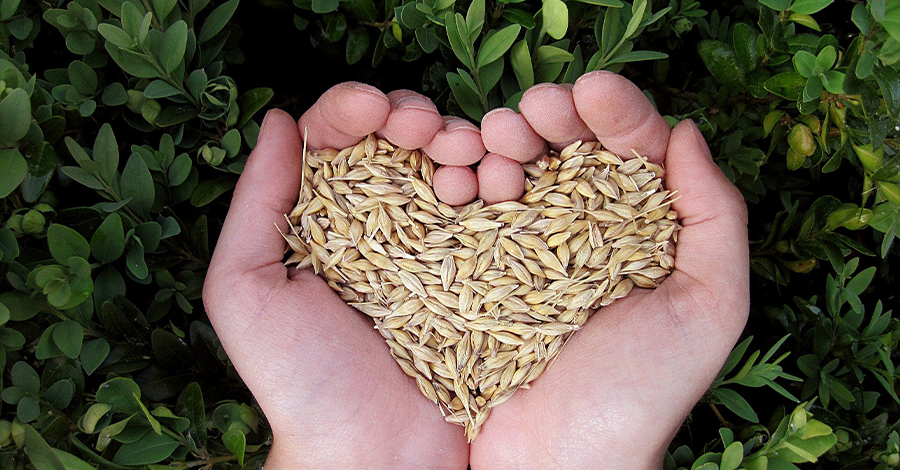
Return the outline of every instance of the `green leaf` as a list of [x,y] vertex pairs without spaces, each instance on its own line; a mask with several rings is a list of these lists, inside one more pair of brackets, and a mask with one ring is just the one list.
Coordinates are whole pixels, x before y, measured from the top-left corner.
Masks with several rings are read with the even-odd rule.
[[542,10],[543,26],[548,35],[557,40],[561,39],[565,36],[568,26],[568,9],[565,3],[561,0],[544,0]]
[[81,350],[81,363],[84,370],[87,375],[93,374],[105,360],[109,354],[110,350],[110,346],[106,339],[102,338],[99,338],[85,342]]
[[121,217],[116,213],[111,213],[97,229],[94,233],[90,241],[91,251],[95,258],[102,263],[109,263],[121,257],[124,252],[125,246],[125,235]]
[[822,31],[818,23],[814,18],[810,16],[797,13],[793,13],[788,17],[788,21],[789,21],[805,26],[816,31]]
[[197,382],[191,382],[182,392],[177,401],[176,410],[178,415],[187,417],[191,423],[187,431],[192,436],[199,446],[205,446],[207,439],[207,431],[205,407],[203,395],[200,386]]
[[68,470],[97,470],[97,468],[81,459],[67,452],[52,447],[52,451]]
[[822,93],[823,88],[822,79],[818,76],[812,76],[807,80],[806,85],[803,90],[803,100],[808,102],[813,101],[819,99]]
[[86,239],[76,231],[68,227],[58,224],[52,224],[47,231],[47,240],[50,251],[55,260],[60,263],[65,263],[69,258],[74,256],[86,259],[90,256],[90,246]]
[[621,12],[617,9],[608,9],[604,15],[598,16],[595,25],[595,37],[600,47],[598,54],[603,55],[610,54],[619,44],[624,39],[621,21]]
[[145,218],[149,218],[149,214],[155,198],[155,190],[152,177],[149,170],[144,161],[138,154],[132,154],[129,159],[122,173],[121,180],[121,190],[123,198],[131,198],[131,202],[127,206],[141,216]]
[[642,50],[637,51],[632,51],[618,54],[606,63],[609,65],[619,63],[653,60],[659,60],[668,58],[668,54],[654,51]]
[[534,74],[531,56],[526,40],[522,39],[511,48],[510,61],[517,81],[521,90],[525,90],[534,85]]
[[482,45],[478,54],[477,67],[480,68],[489,64],[502,57],[514,43],[521,29],[520,25],[510,25],[490,36]]
[[24,396],[17,402],[16,413],[17,418],[23,422],[31,422],[38,418],[40,414],[40,403],[33,397],[29,395]]
[[146,263],[144,255],[144,247],[139,243],[134,243],[126,256],[126,265],[131,272],[139,279],[146,279],[149,274],[149,269]]
[[352,65],[360,61],[368,50],[370,43],[370,38],[368,32],[364,27],[358,26],[349,29],[348,36],[346,47],[346,52],[345,57],[348,64]]
[[241,95],[238,99],[237,103],[240,109],[240,117],[235,127],[243,129],[254,115],[268,103],[274,95],[274,91],[270,88],[261,87],[249,90]]
[[99,176],[108,183],[112,184],[116,181],[119,161],[119,151],[117,141],[110,125],[106,122],[100,129],[94,144],[93,151],[93,158],[99,168]]
[[101,23],[98,27],[98,31],[107,41],[120,48],[130,48],[134,46],[135,40],[123,29],[108,23]]
[[192,159],[186,154],[181,154],[176,158],[168,169],[168,173],[169,185],[173,187],[180,185],[186,181],[190,173],[192,166]]
[[816,65],[816,56],[806,51],[802,50],[796,53],[793,58],[793,63],[795,68],[800,75],[807,78],[811,76]]
[[632,7],[632,16],[626,27],[624,38],[629,39],[637,32],[643,20],[643,16],[648,4],[648,0],[635,0],[635,1]]
[[132,52],[126,49],[122,49],[108,42],[106,48],[108,53],[122,70],[129,74],[139,78],[159,78],[160,74],[156,67],[148,60],[147,56],[142,53]]
[[454,97],[459,105],[468,116],[477,121],[480,121],[485,112],[482,107],[478,94],[467,85],[459,74],[451,72],[447,74],[447,79]]
[[311,0],[311,7],[314,13],[321,14],[329,13],[334,11],[338,9],[339,4],[339,0]]
[[222,439],[225,445],[236,457],[239,464],[243,466],[246,446],[246,437],[244,433],[237,429],[227,431],[223,434]]
[[56,454],[53,449],[34,428],[26,424],[24,426],[24,434],[25,452],[32,464],[36,470],[67,470],[67,468]]
[[231,177],[225,176],[219,176],[201,182],[194,190],[191,196],[191,204],[197,207],[201,207],[207,205],[220,196],[234,188],[235,184],[235,180]]
[[104,185],[98,178],[79,167],[70,166],[66,166],[61,168],[62,173],[77,182],[92,189],[99,190],[104,190]]
[[36,371],[30,365],[23,361],[19,361],[14,364],[10,370],[10,375],[13,385],[27,392],[34,394],[38,393],[40,389],[40,380]]
[[162,37],[160,51],[160,55],[159,59],[165,71],[171,73],[181,64],[184,59],[188,37],[188,29],[187,24],[184,20],[179,20],[165,31]]
[[83,327],[78,323],[72,320],[67,320],[57,324],[53,331],[52,336],[54,342],[61,351],[68,357],[73,359],[79,356],[83,342],[84,334]]
[[164,80],[158,79],[151,82],[143,91],[144,96],[151,99],[165,98],[180,95],[182,91],[180,91],[166,81]]
[[111,406],[114,411],[120,411],[128,413],[137,413],[142,412],[138,403],[141,395],[140,387],[133,380],[123,377],[116,377],[102,384],[97,391],[95,399],[99,403],[105,403]]
[[374,22],[377,17],[377,9],[373,0],[351,0],[349,6],[350,9],[359,21],[364,22]]
[[820,11],[833,3],[834,0],[794,0],[790,7],[790,11],[801,14],[811,15]]
[[744,80],[744,74],[742,70],[738,65],[735,53],[730,46],[720,41],[710,40],[702,40],[698,46],[698,51],[700,56],[707,68],[718,81],[724,84],[732,86],[739,86]]
[[416,30],[416,41],[425,53],[430,53],[435,51],[440,45],[440,40],[434,30],[434,28],[420,28]]
[[574,0],[581,3],[602,6],[606,6],[616,8],[620,8],[624,6],[624,3],[619,0]]
[[783,11],[788,9],[791,3],[791,0],[759,0],[759,3],[777,11]]
[[75,388],[74,383],[69,379],[61,379],[48,388],[45,393],[45,399],[55,408],[61,410],[67,408],[71,402],[74,396]]
[[3,0],[0,3],[0,21],[8,21],[15,13],[20,3],[20,0]]
[[535,20],[531,14],[518,8],[506,8],[503,12],[503,17],[513,23],[520,25],[527,30],[533,29],[536,25]]
[[198,43],[204,43],[210,40],[218,34],[228,23],[238,6],[240,0],[229,0],[212,11],[204,22],[197,39]]
[[155,124],[160,127],[165,127],[174,126],[188,121],[197,117],[199,113],[197,107],[189,105],[173,105],[167,107],[160,112],[156,119]]
[[823,87],[830,93],[835,94],[841,94],[843,91],[843,87],[845,76],[844,74],[835,70],[831,70],[824,73],[821,77]]
[[177,0],[153,0],[152,2],[154,11],[156,15],[160,20],[164,20],[173,9],[177,3]]
[[11,321],[26,321],[32,318],[45,309],[41,302],[37,299],[23,293],[14,291],[0,293],[0,302],[9,309]]
[[116,453],[112,461],[120,465],[127,465],[131,466],[152,464],[160,462],[172,455],[175,450],[180,444],[178,441],[166,434],[147,433],[144,437],[137,441],[132,443],[123,444]]
[[465,19],[466,26],[468,33],[468,38],[471,43],[475,42],[479,36],[482,30],[485,18],[485,0],[473,0],[469,6]]
[[834,47],[829,45],[823,48],[818,54],[815,59],[815,63],[816,67],[820,67],[822,71],[826,71],[831,69],[835,63],[837,57],[837,53]]
[[4,198],[10,194],[20,185],[27,175],[28,164],[20,152],[17,148],[0,150],[0,168],[4,168],[0,175],[0,198]]
[[66,46],[71,52],[76,54],[85,55],[92,53],[95,49],[95,40],[91,35],[84,31],[75,31],[70,33],[66,37]]
[[97,77],[96,73],[90,66],[83,62],[77,60],[70,63],[68,70],[68,74],[71,82],[79,92],[84,95],[92,95],[96,92],[97,84]]
[[807,80],[798,73],[793,71],[779,73],[764,82],[764,88],[768,91],[774,94],[789,100],[796,100],[802,92],[807,82]]
[[468,37],[468,32],[462,15],[457,13],[455,16],[452,12],[448,12],[445,17],[445,25],[451,48],[456,56],[467,68],[474,69],[474,61],[470,49],[469,41],[464,41],[463,37]]
[[713,390],[713,396],[720,401],[727,408],[742,418],[753,423],[759,422],[758,416],[748,402],[739,394],[733,390],[725,388],[717,388]]
[[846,288],[858,295],[862,295],[873,279],[877,268],[873,266],[866,269],[855,275],[847,284]]
[[104,105],[111,106],[121,106],[127,102],[127,94],[123,85],[118,82],[113,82],[105,88],[101,97],[101,100]]
[[27,92],[21,88],[17,88],[7,95],[0,103],[0,144],[4,144],[11,145],[25,137],[31,125],[32,120],[31,107],[31,102]]
[[719,465],[720,470],[737,470],[739,467],[743,459],[743,445],[739,442],[732,442],[725,450],[722,455],[720,467]]

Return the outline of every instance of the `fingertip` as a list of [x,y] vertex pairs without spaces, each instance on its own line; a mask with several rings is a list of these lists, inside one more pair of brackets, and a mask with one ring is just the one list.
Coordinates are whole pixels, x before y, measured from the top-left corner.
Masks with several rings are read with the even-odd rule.
[[713,161],[708,145],[696,124],[689,119],[682,121],[672,130],[668,145],[667,155],[665,161],[666,165],[667,185],[671,188],[679,191],[679,199],[674,202],[673,206],[682,218],[686,219],[707,217],[711,214],[725,211],[738,213],[745,212],[746,206],[740,192]]
[[435,135],[443,126],[443,120],[436,107],[431,100],[424,96],[409,90],[398,90],[390,92],[387,96],[391,104],[391,110],[387,119],[380,132],[387,140],[399,147],[407,149],[417,149],[429,143]]
[[482,140],[487,151],[498,154],[522,163],[530,162],[544,153],[547,149],[546,142],[534,130],[523,116],[508,108],[497,108],[484,115],[481,128]]
[[319,106],[314,105],[301,116],[297,123],[300,137],[305,140],[308,148],[312,150],[319,150],[329,148],[340,149],[357,143],[361,138],[361,136],[353,136],[340,131],[334,128],[325,118],[321,116]]
[[431,141],[423,146],[422,150],[434,161],[442,165],[465,166],[476,163],[485,155],[486,151],[479,128],[466,120],[454,117],[442,117],[443,127],[433,137]]
[[552,83],[543,83],[533,86],[525,91],[519,104],[521,114],[536,133],[553,147],[557,144],[565,144],[581,138],[589,130],[577,113],[572,95],[571,86],[568,87]]
[[625,158],[632,157],[632,149],[656,163],[664,159],[670,131],[669,126],[641,90],[629,80],[619,75],[606,71],[599,71],[586,74],[577,80],[572,90],[574,102],[579,116],[607,149]]
[[345,82],[332,87],[321,96],[314,107],[318,107],[320,115],[335,129],[345,134],[362,137],[374,132],[383,127],[390,113],[391,105],[387,96],[375,87],[357,82]]
[[452,206],[457,206],[466,204],[473,201],[478,195],[478,181],[475,172],[470,168],[466,166],[456,166],[444,165],[437,169],[433,176],[433,185],[435,194],[439,200]]
[[488,204],[493,204],[501,202],[519,200],[524,193],[525,181],[524,170],[519,162],[495,153],[489,153],[482,160],[477,169],[478,185],[478,196]]
[[276,108],[272,108],[266,114],[261,125],[256,147],[250,156],[267,151],[272,146],[295,148],[299,147],[301,139],[293,117],[283,110]]

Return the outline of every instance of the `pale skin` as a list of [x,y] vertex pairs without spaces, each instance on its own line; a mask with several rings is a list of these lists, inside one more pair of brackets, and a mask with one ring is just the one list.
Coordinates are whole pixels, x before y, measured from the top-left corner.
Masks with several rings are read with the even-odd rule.
[[[428,99],[407,92],[388,94],[360,84],[340,84],[331,89],[298,122],[277,109],[268,113],[255,148],[240,179],[209,270],[203,297],[210,318],[233,364],[265,412],[275,437],[266,470],[313,468],[403,468],[478,469],[539,468],[659,469],[666,448],[689,412],[711,383],[744,327],[749,309],[749,272],[746,207],[741,196],[713,162],[707,146],[693,122],[683,121],[671,131],[639,90],[622,76],[596,71],[581,78],[574,87],[541,84],[528,91],[520,105],[521,115],[501,110],[485,116],[481,129],[454,119],[442,119]],[[632,147],[651,160],[666,165],[667,186],[681,196],[674,204],[683,225],[678,241],[675,271],[655,291],[638,291],[597,313],[576,333],[542,377],[495,410],[472,445],[467,444],[460,426],[445,423],[438,409],[397,366],[371,321],[342,302],[314,273],[286,269],[282,263],[285,243],[273,225],[287,229],[283,215],[294,206],[298,194],[302,146],[301,129],[308,132],[308,144],[314,148],[350,146],[372,131],[394,142],[453,159],[462,147],[469,152],[486,151],[517,159],[582,138],[596,138],[619,155],[630,156]]]

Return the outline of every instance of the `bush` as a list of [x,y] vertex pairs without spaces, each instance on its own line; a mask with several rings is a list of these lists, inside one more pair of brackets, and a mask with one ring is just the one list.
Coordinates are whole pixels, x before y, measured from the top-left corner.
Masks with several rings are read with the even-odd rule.
[[[746,334],[671,446],[665,468],[752,469],[829,468],[891,468],[900,465],[898,374],[898,251],[896,241],[900,227],[900,6],[896,1],[730,0],[711,10],[695,0],[541,0],[309,0],[211,3],[207,0],[0,0],[0,273],[0,467],[12,469],[169,468],[261,468],[272,439],[265,420],[232,368],[203,312],[200,296],[205,271],[233,188],[257,136],[261,109],[275,104],[298,115],[329,85],[352,78],[390,89],[406,87],[424,91],[445,111],[478,121],[491,108],[516,105],[524,89],[541,81],[572,82],[586,71],[605,69],[623,73],[644,88],[670,122],[690,117],[699,122],[720,167],[745,195],[751,216],[752,311]],[[306,62],[299,75],[284,76],[284,61]]]

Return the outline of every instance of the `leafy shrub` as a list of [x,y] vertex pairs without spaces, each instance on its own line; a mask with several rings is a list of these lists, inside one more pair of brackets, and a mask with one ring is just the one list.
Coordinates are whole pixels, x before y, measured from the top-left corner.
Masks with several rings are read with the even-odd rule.
[[[711,8],[694,0],[496,0],[322,0],[266,1],[256,5],[200,0],[0,0],[0,272],[0,467],[13,469],[166,468],[260,468],[272,439],[264,418],[232,369],[198,301],[205,271],[235,181],[257,139],[259,110],[273,102],[299,115],[330,83],[357,78],[392,90],[399,83],[425,91],[443,110],[478,121],[491,108],[516,105],[524,89],[542,81],[571,82],[589,70],[620,71],[643,87],[671,123],[689,117],[699,122],[720,167],[745,195],[751,215],[752,312],[745,336],[671,446],[665,468],[717,469],[864,468],[892,468],[900,465],[900,399],[897,395],[899,323],[892,313],[898,308],[897,239],[900,223],[900,3],[884,0],[833,3],[829,0],[733,0]],[[297,49],[299,58],[330,72],[316,77],[280,77],[281,51],[270,50],[276,41]]]

